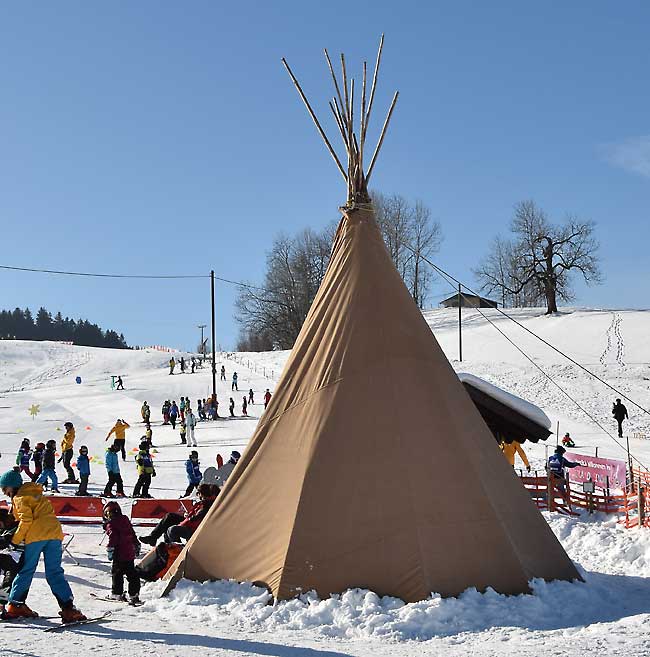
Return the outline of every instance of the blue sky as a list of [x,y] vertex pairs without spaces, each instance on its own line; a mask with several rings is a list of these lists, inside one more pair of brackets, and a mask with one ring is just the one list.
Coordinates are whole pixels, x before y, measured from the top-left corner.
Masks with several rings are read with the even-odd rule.
[[[380,32],[387,34],[377,101],[374,136],[394,89],[401,95],[373,180],[373,188],[424,201],[442,224],[445,240],[436,262],[472,285],[472,269],[495,234],[506,231],[515,202],[532,197],[557,221],[569,213],[597,221],[606,281],[596,289],[578,285],[578,304],[605,307],[648,307],[647,251],[650,240],[650,87],[648,83],[650,6],[643,2],[354,2],[305,3],[131,2],[5,3],[0,9],[0,221],[3,243],[1,265],[137,274],[201,274],[213,269],[222,277],[260,282],[267,250],[278,231],[294,232],[306,227],[318,229],[335,219],[345,188],[279,61],[285,55],[323,119],[331,91],[321,48],[346,53],[349,69],[359,71],[363,58],[373,61]],[[123,331],[131,344],[165,344],[188,348],[197,344],[197,324],[210,322],[208,280],[156,281],[111,281],[1,272],[2,308],[43,306]],[[236,289],[218,283],[217,342],[232,348],[238,332],[232,317]]]

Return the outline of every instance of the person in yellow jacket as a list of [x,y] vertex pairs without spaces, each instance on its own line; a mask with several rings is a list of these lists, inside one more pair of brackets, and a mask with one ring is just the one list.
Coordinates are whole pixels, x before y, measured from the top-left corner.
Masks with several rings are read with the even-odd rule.
[[526,455],[520,443],[516,441],[509,443],[502,441],[500,444],[501,449],[506,459],[511,466],[515,467],[515,459],[517,454],[519,455],[525,466],[527,471],[530,472],[531,468]]
[[2,493],[11,498],[13,516],[18,522],[18,527],[8,543],[0,547],[23,552],[22,565],[12,584],[5,613],[6,618],[10,619],[39,616],[27,606],[26,601],[34,574],[42,553],[44,557],[46,580],[61,609],[59,613],[64,623],[82,620],[86,618],[73,604],[73,593],[66,579],[61,565],[63,533],[59,522],[55,515],[51,504],[43,494],[42,486],[31,482],[23,485],[21,474],[13,470],[0,475],[0,486]]
[[114,442],[121,452],[123,461],[127,460],[126,459],[125,441],[126,439],[125,431],[131,426],[127,422],[121,419],[117,419],[116,423],[107,436],[105,440],[106,442],[113,434],[115,435]]
[[66,484],[71,483],[80,483],[76,479],[74,471],[71,466],[71,463],[74,453],[73,447],[75,438],[75,430],[73,424],[67,421],[64,425],[66,431],[61,442],[61,455],[58,462],[62,461],[67,474],[67,479],[60,483]]

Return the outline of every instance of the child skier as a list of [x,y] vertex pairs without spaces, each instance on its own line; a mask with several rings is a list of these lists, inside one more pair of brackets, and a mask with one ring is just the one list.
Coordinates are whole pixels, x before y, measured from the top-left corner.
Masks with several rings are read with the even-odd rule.
[[224,365],[222,365],[220,371],[220,380],[225,381],[226,381],[226,370]]
[[75,496],[88,496],[87,488],[90,472],[90,461],[88,455],[88,450],[87,446],[81,446],[79,452],[77,459],[77,468],[80,478],[80,484]]
[[238,391],[238,376],[237,372],[234,372],[232,377],[232,381],[231,390],[234,391]]
[[252,388],[250,388],[248,394],[248,403],[252,405],[254,405],[254,392]]
[[104,528],[108,537],[107,552],[108,559],[112,562],[111,570],[112,578],[112,588],[111,599],[127,601],[124,592],[124,578],[126,577],[128,584],[129,603],[133,605],[140,604],[139,596],[140,588],[140,579],[135,569],[134,560],[140,554],[140,543],[137,538],[130,520],[124,515],[118,503],[113,501],[107,503],[104,508],[103,515],[105,522]]
[[9,619],[37,617],[37,615],[25,603],[41,554],[44,554],[46,580],[61,609],[59,614],[65,624],[87,619],[73,604],[73,594],[61,568],[63,531],[49,501],[43,495],[41,486],[31,482],[23,485],[21,475],[13,470],[0,475],[0,487],[3,493],[11,498],[13,516],[18,522],[18,526],[11,539],[5,539],[1,547],[17,547],[24,543],[24,552],[20,569],[12,584],[4,617]]
[[567,431],[562,440],[562,445],[569,448],[573,448],[576,446],[570,435]]
[[242,414],[243,416],[247,416],[247,399],[244,395],[242,405]]
[[149,487],[151,483],[152,477],[157,476],[153,464],[153,460],[149,452],[148,444],[144,442],[140,444],[140,450],[135,458],[137,466],[137,471],[139,476],[132,495],[135,498],[149,498],[153,497],[149,493]]
[[196,418],[191,408],[189,406],[187,409],[186,420],[187,444],[191,446],[197,447],[198,445],[195,435]]
[[32,460],[34,464],[34,481],[38,480],[42,472],[43,468],[43,456],[45,448],[45,444],[41,442],[36,444],[32,457]]
[[181,395],[179,409],[181,421],[186,418],[185,417],[185,413],[186,407],[185,397]]
[[29,439],[25,438],[22,441],[16,457],[16,464],[20,472],[24,472],[32,481],[36,480],[34,474],[30,471],[29,464],[32,457],[32,453]]
[[147,402],[148,401],[144,401],[142,406],[141,409],[141,415],[144,423],[146,424],[150,422],[151,409],[150,408]]
[[189,458],[186,462],[186,471],[188,482],[188,486],[185,492],[181,497],[189,497],[193,490],[198,488],[202,478],[202,474],[200,468],[199,456],[197,451],[194,450],[190,453]]
[[[104,490],[104,497],[125,497],[123,482],[120,471],[118,455],[119,447],[114,444],[107,448],[105,456],[105,465],[108,476],[108,481]],[[117,491],[115,496],[112,492],[113,485],[117,485]]]
[[54,439],[47,441],[43,455],[43,467],[42,472],[37,481],[38,484],[45,484],[47,487],[48,480],[51,480],[51,491],[54,493],[59,493],[58,484],[58,480],[55,469],[56,453],[56,442]]
[[163,403],[162,407],[163,423],[165,425],[169,424],[169,416],[170,404],[169,400],[167,400]]
[[265,410],[267,408],[272,396],[268,388],[266,391],[264,395],[264,406]]
[[186,443],[186,424],[185,420],[182,420],[179,426],[181,444],[185,445]]
[[[5,619],[5,606],[8,600],[10,590],[14,579],[20,569],[20,565],[22,552],[13,550],[0,553],[0,572],[2,575],[0,578],[0,618]],[[18,524],[8,508],[1,507],[0,510],[0,545],[9,544],[18,526]]]
[[234,413],[235,403],[233,398],[230,398],[229,401],[229,408],[230,418],[235,417]]
[[67,474],[67,479],[62,482],[67,484],[74,483],[79,483],[75,476],[74,471],[71,466],[71,462],[73,457],[73,448],[75,437],[75,430],[73,424],[70,422],[66,422],[64,426],[66,430],[61,443],[61,455],[58,462],[62,461]]

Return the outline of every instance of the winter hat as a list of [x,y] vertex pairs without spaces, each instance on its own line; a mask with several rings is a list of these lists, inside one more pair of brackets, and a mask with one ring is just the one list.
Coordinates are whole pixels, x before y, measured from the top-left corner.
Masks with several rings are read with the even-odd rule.
[[566,450],[563,446],[559,445],[558,445],[555,450],[556,453],[560,454],[564,454],[566,451]]
[[229,459],[235,463],[237,463],[241,456],[241,454],[237,451],[232,451]]
[[198,458],[199,454],[198,455],[198,451],[194,450],[190,452],[190,458],[193,457],[194,457]]
[[56,448],[56,441],[52,439],[47,441],[46,446],[49,448]]
[[4,473],[0,476],[0,488],[5,488],[5,487],[17,489],[21,487],[23,483],[20,473],[13,470],[11,470]]
[[145,451],[149,448],[149,443],[145,441],[140,443],[139,448],[140,450]]
[[45,444],[42,442],[38,442],[35,447],[35,449],[41,450],[45,449]]

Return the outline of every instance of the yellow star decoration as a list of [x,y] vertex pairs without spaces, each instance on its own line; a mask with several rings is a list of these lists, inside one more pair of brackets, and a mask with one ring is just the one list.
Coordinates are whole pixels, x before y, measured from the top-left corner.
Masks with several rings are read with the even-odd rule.
[[32,417],[32,419],[35,419],[36,415],[39,413],[40,409],[40,405],[36,404],[32,404],[32,405],[28,410]]

